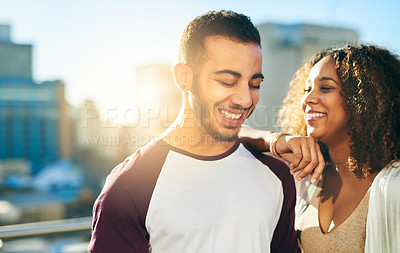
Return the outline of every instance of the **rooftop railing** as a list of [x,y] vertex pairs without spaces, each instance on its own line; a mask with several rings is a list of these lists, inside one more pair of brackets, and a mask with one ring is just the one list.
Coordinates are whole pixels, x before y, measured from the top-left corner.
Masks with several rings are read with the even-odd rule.
[[12,225],[0,226],[0,239],[5,239],[21,237],[33,236],[58,233],[71,232],[86,230],[91,230],[91,225],[92,217],[83,217],[81,218],[76,218],[60,220],[49,221],[29,223]]

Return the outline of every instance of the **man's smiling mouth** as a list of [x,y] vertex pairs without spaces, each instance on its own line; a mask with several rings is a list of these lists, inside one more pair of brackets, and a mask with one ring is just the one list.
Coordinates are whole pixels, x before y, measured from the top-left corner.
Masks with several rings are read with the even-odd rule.
[[243,114],[244,113],[235,113],[231,112],[221,109],[220,110],[221,114],[226,118],[232,120],[236,120],[241,118]]

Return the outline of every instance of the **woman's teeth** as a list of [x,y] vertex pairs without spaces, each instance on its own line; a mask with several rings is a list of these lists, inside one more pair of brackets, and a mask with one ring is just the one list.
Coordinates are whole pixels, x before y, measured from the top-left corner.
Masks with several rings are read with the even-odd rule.
[[306,120],[314,118],[318,118],[322,117],[326,115],[325,113],[307,113],[306,112],[305,117]]

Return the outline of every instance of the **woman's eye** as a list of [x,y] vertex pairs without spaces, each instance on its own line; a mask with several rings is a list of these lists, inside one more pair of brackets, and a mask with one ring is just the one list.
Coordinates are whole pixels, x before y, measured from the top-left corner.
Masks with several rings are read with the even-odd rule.
[[321,89],[321,91],[328,91],[332,89],[331,87],[327,86],[322,86]]
[[311,90],[311,88],[306,88],[305,90],[304,88],[304,93],[309,93]]

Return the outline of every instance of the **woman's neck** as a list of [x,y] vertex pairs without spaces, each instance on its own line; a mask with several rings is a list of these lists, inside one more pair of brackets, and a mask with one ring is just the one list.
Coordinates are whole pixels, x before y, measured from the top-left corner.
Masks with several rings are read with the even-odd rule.
[[350,156],[351,151],[350,148],[350,142],[348,137],[346,140],[339,142],[334,144],[328,145],[329,153],[330,160],[335,164],[343,164],[347,163],[348,159]]

